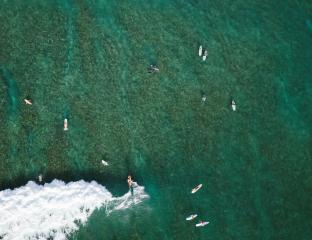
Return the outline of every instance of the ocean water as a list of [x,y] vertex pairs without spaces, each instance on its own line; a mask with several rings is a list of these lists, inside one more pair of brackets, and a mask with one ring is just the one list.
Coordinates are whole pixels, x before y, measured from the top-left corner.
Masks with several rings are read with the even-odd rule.
[[[233,239],[311,239],[312,163],[312,107],[312,2],[307,0],[297,1],[242,1],[178,0],[124,1],[94,0],[78,1],[0,0],[0,191],[0,239]],[[126,179],[130,173],[138,184],[133,196],[128,191]],[[209,52],[204,62],[197,54],[200,45]],[[147,73],[147,66],[155,63],[161,71],[154,74]],[[194,227],[199,220],[210,221],[203,229]],[[184,219],[193,212],[200,215],[190,223]],[[196,194],[190,194],[191,189],[200,183],[204,185]],[[63,131],[63,119],[68,118],[69,130]],[[237,112],[231,111],[230,100],[235,99]],[[33,105],[25,105],[23,98],[32,98]],[[43,182],[39,184],[38,174],[43,175]],[[101,165],[102,158],[110,165]],[[203,94],[207,96],[205,103],[201,99]]]
[[130,191],[121,197],[113,197],[111,193],[104,187],[98,184],[94,180],[90,183],[83,181],[65,183],[54,179],[51,183],[47,183],[43,185],[39,185],[32,181],[28,182],[26,186],[20,187],[13,190],[5,190],[0,193],[0,201],[1,205],[0,214],[0,233],[1,239],[65,239],[73,232],[78,230],[80,226],[84,225],[95,210],[100,209],[104,210],[107,217],[114,211],[127,209],[142,202],[149,197],[144,191],[144,187],[138,185],[134,190],[132,195]]

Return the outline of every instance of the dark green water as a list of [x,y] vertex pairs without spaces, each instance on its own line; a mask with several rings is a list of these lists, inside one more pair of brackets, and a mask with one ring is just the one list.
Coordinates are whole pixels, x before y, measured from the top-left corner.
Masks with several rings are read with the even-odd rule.
[[[70,239],[311,239],[312,133],[312,47],[312,2],[307,0],[297,1],[167,1],[99,1],[0,1],[0,73],[1,77],[0,100],[0,188],[18,187],[42,173],[46,181],[56,178],[68,181],[81,179],[98,181],[116,195],[127,191],[125,179],[129,173],[145,188],[151,199],[128,210],[116,212],[107,217],[104,210],[96,211],[85,226],[73,235]],[[186,222],[185,217],[194,212],[211,223],[203,229],[196,229],[193,223]],[[205,63],[198,56],[199,44],[208,49],[209,55]],[[146,68],[151,63],[159,65],[159,74],[148,74]],[[238,112],[231,112],[229,104],[232,96],[237,104]],[[197,194],[191,195],[190,190],[199,183],[205,184]],[[66,116],[69,121],[69,132],[63,132],[63,120]],[[111,163],[110,168],[102,168],[99,163],[102,158]],[[32,98],[33,106],[24,105],[23,99],[28,96]],[[201,102],[201,91],[207,95],[206,103]]]

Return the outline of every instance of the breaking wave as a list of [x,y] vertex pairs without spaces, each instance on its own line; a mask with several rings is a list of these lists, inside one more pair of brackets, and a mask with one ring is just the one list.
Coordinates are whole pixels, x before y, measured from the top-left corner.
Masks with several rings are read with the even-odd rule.
[[30,181],[24,186],[11,190],[5,190],[0,192],[0,239],[7,240],[42,239],[50,239],[61,240],[66,239],[68,235],[79,228],[79,224],[84,224],[95,209],[104,207],[107,214],[115,210],[126,209],[141,202],[145,199],[149,197],[144,191],[144,187],[138,185],[134,188],[133,195],[129,192],[120,197],[113,197],[111,193],[103,186],[94,181],[90,182],[81,181],[66,183],[59,180],[54,180],[50,183],[47,183],[43,185],[39,185],[34,182]]

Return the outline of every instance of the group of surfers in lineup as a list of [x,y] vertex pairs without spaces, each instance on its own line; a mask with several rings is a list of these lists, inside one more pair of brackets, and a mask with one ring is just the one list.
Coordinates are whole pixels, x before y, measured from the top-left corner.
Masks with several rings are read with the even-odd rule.
[[[203,49],[202,45],[199,46],[198,54],[201,58],[202,56],[203,61],[205,61],[208,55],[208,53],[207,49]],[[159,72],[159,68],[155,65],[151,64],[147,69],[148,73],[155,73]],[[63,127],[64,131],[67,131],[68,129],[68,120],[66,117],[64,120]],[[32,101],[31,98],[28,97],[24,99],[25,104],[28,105],[32,105]],[[236,104],[233,98],[231,101],[231,107],[233,111],[236,111]],[[207,98],[208,97],[204,94],[202,94],[202,102],[205,102]],[[204,52],[202,51],[204,50]]]
[[[128,175],[127,182],[132,195],[133,195],[133,181],[131,175]],[[194,226],[199,227],[203,227],[205,226],[210,223],[207,221],[201,221],[201,220]],[[200,184],[199,185],[192,189],[191,193],[193,194],[197,192],[197,191],[204,185]],[[190,221],[194,219],[199,215],[196,214],[192,214],[185,219],[188,221]]]
[[[68,120],[66,117],[64,120],[63,127],[64,131],[67,131],[68,129]],[[24,99],[25,104],[28,105],[32,105],[32,101],[31,98],[28,97]]]
[[[199,227],[203,227],[207,225],[208,224],[210,223],[207,221],[201,221],[201,220],[194,226]],[[199,184],[199,185],[192,189],[191,193],[193,194],[197,192],[202,186],[202,184]],[[194,219],[199,215],[196,214],[192,214],[185,219],[188,221],[190,221]]]
[[[205,50],[203,48],[203,46],[201,45],[199,46],[198,55],[203,58],[201,59],[204,61],[206,61],[207,55],[208,57],[208,52],[206,48]],[[236,104],[233,98],[231,101],[231,107],[233,111],[236,111]],[[202,101],[205,102],[207,98],[206,95],[202,94]],[[203,49],[204,51],[204,52],[203,53]]]
[[[203,48],[201,44],[198,51],[198,55],[203,58],[201,59],[205,62],[208,55],[208,52],[206,48],[203,53]],[[155,65],[150,65],[147,70],[148,70],[148,73],[155,73],[159,72],[159,68]],[[133,181],[131,175],[128,175],[127,182],[130,190],[133,195]],[[207,221],[201,221],[195,225],[197,226],[195,227],[202,227],[210,223]],[[65,118],[63,127],[64,131],[68,131],[68,122],[67,118]],[[32,99],[28,97],[24,99],[25,104],[28,105],[32,105]],[[198,186],[192,189],[191,193],[193,194],[197,192],[202,186],[202,184],[199,184]],[[189,221],[194,219],[199,215],[195,214],[192,214],[185,219]],[[231,101],[231,107],[233,111],[236,111],[236,104],[233,98]],[[205,102],[207,98],[206,94],[202,94],[202,101]],[[109,165],[106,161],[102,160],[102,164],[105,166]],[[40,183],[42,180],[42,175],[40,174],[38,178],[39,178]]]

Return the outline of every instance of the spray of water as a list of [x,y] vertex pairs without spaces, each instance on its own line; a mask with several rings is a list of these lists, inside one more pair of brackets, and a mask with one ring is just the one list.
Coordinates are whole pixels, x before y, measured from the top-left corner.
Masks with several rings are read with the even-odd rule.
[[84,181],[72,182],[65,184],[63,181],[55,180],[44,185],[38,185],[34,182],[30,181],[24,186],[11,190],[0,191],[0,239],[7,240],[42,239],[46,239],[51,238],[57,240],[64,240],[69,234],[78,229],[79,224],[84,224],[95,209],[103,207],[106,209],[106,213],[109,214],[113,211],[117,210],[126,209],[141,202],[145,199],[149,197],[144,191],[144,187],[137,185],[134,190],[133,195],[129,192],[120,197],[113,197],[111,193],[103,186],[94,181],[90,183]]

